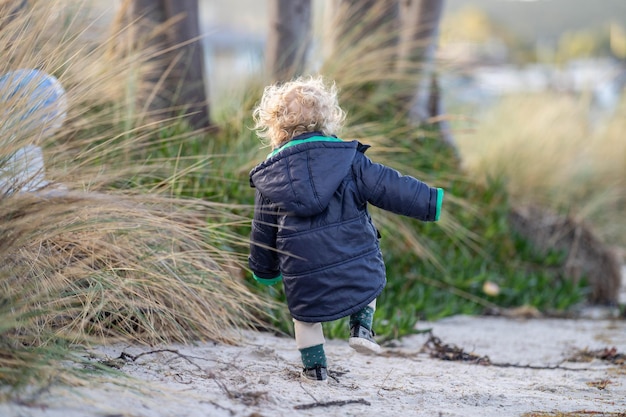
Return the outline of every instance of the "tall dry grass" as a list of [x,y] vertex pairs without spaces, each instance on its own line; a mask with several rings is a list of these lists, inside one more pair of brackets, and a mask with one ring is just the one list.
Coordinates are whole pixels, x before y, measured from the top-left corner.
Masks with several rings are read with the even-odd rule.
[[[202,339],[230,343],[234,336],[228,329],[251,325],[256,321],[253,312],[262,304],[244,288],[239,267],[241,260],[217,246],[226,239],[232,245],[234,238],[211,230],[207,225],[224,221],[224,209],[213,204],[146,195],[77,193],[49,199],[27,194],[6,198],[1,206],[5,221],[1,230],[4,237],[1,254],[4,261],[1,269],[3,302],[11,310],[5,312],[5,322],[15,323],[11,338],[23,344],[44,344],[46,335],[51,330],[73,340],[89,340],[103,342],[124,340],[150,344],[168,341],[187,342]],[[233,217],[233,222],[244,220]]]
[[548,93],[505,97],[483,119],[476,123],[476,129],[470,134],[458,135],[459,147],[466,171],[483,183],[498,178],[503,178],[514,202],[521,203],[533,203],[552,208],[590,221],[605,240],[616,245],[626,246],[626,222],[623,214],[626,206],[626,145],[623,138],[623,133],[626,126],[626,103],[624,99],[608,119],[599,119],[590,114],[590,104],[587,97]]
[[[4,123],[0,147],[1,166],[21,147],[34,144],[42,148],[46,164],[45,177],[55,184],[55,192],[10,192],[0,197],[0,384],[19,385],[43,382],[63,368],[59,361],[71,357],[71,345],[120,341],[150,344],[169,341],[190,342],[202,339],[235,344],[238,330],[258,325],[271,303],[249,291],[241,278],[245,260],[229,248],[248,243],[228,233],[227,225],[246,224],[248,216],[235,215],[231,206],[195,199],[175,198],[173,190],[182,176],[192,173],[198,175],[207,167],[201,155],[182,172],[177,157],[160,157],[160,147],[183,147],[187,138],[199,135],[180,127],[181,134],[162,135],[164,129],[176,130],[177,120],[144,121],[152,119],[135,106],[136,91],[145,87],[137,83],[136,73],[148,60],[150,52],[120,51],[119,45],[126,38],[127,27],[111,32],[109,16],[90,7],[90,2],[73,0],[38,1],[13,15],[4,12],[0,18],[0,44],[3,50],[0,74],[20,68],[37,68],[56,76],[67,90],[68,114],[63,126],[52,135],[27,132],[17,124]],[[21,114],[31,103],[14,101],[2,108],[0,114],[9,118]]]

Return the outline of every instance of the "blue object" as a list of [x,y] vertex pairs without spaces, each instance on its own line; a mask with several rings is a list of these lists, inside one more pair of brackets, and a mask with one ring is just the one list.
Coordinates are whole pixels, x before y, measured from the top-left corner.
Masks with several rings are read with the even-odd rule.
[[44,159],[42,149],[36,144],[39,140],[54,133],[64,122],[67,112],[67,104],[66,93],[59,81],[53,76],[36,69],[20,69],[0,75],[0,197],[10,195],[16,192],[33,192],[41,189],[49,184],[45,177]]
[[49,136],[61,126],[67,115],[67,102],[65,90],[56,77],[36,69],[20,69],[0,75],[0,114],[3,133],[8,131],[10,135],[17,134],[24,134]]

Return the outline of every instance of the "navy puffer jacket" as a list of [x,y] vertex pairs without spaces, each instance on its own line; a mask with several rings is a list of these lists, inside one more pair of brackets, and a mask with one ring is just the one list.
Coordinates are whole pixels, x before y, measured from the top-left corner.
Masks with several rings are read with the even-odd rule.
[[380,294],[386,283],[385,267],[378,240],[379,236],[367,209],[368,203],[392,212],[425,221],[438,221],[444,190],[431,187],[412,177],[402,175],[394,169],[373,162],[363,154],[368,147],[356,141],[345,142],[335,137],[325,137],[317,133],[309,133],[296,138],[274,152],[250,172],[251,186],[256,188],[255,209],[252,226],[249,265],[257,281],[267,284],[272,284],[282,279],[290,313],[295,319],[306,322],[325,322],[347,316],[365,307]]

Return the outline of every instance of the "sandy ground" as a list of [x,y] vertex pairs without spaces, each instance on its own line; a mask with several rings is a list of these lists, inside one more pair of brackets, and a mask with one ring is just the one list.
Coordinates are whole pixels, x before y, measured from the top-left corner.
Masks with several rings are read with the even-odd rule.
[[[173,345],[145,348],[122,345],[98,348],[94,353],[99,360],[109,359],[134,380],[112,382],[94,380],[87,386],[69,389],[58,386],[0,405],[0,416],[6,417],[161,416],[244,416],[248,417],[293,416],[520,416],[533,412],[584,412],[592,416],[626,415],[626,404],[626,320],[601,320],[523,319],[458,316],[431,323],[420,323],[419,329],[430,328],[432,332],[411,336],[384,348],[381,356],[369,357],[353,352],[343,340],[328,340],[327,349],[331,377],[328,384],[307,383],[299,377],[299,356],[293,340],[264,333],[244,332],[242,346],[203,344],[192,346]],[[431,356],[445,351],[449,354],[467,360],[444,360]],[[581,359],[585,350],[595,357],[582,362],[567,359]],[[431,336],[438,338],[442,343],[436,349]],[[603,351],[608,358],[600,358]]]
[[[241,345],[228,346],[211,343],[146,347],[119,345],[95,348],[90,354],[94,361],[105,361],[130,378],[92,378],[87,385],[70,388],[54,385],[45,390],[26,394],[0,405],[0,417],[197,417],[350,416],[441,416],[484,417],[529,416],[537,412],[541,417],[626,416],[626,320],[611,318],[561,319],[539,319],[458,316],[431,323],[419,323],[418,329],[431,331],[407,337],[385,346],[380,356],[363,356],[350,349],[345,340],[329,340],[326,345],[330,374],[327,385],[301,380],[299,354],[292,339],[259,332],[241,332]],[[601,317],[591,310],[585,317]],[[623,290],[620,301],[626,303],[626,294]]]

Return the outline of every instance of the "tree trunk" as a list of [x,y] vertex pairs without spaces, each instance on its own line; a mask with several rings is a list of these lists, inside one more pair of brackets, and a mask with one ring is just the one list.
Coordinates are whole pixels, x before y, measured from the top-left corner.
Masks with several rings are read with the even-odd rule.
[[407,17],[405,23],[406,33],[400,49],[400,60],[406,62],[410,72],[416,69],[416,87],[410,109],[410,114],[413,119],[419,122],[424,122],[432,116],[429,111],[429,104],[431,93],[432,79],[435,67],[435,55],[438,38],[438,28],[443,6],[443,0],[405,0],[402,2],[403,16]]
[[381,55],[386,56],[389,61],[395,62],[395,50],[398,44],[400,29],[400,10],[398,0],[338,0],[327,4],[329,15],[333,16],[333,32],[329,41],[332,54],[336,57],[341,57],[348,48],[361,48],[370,53],[374,51],[380,52],[384,49],[393,49],[394,53]]
[[409,118],[420,125],[433,119],[437,121],[442,138],[447,144],[456,149],[455,143],[448,122],[445,117],[445,112],[437,78],[435,57],[439,35],[439,25],[442,17],[444,6],[444,0],[402,0],[401,14],[404,18],[403,25],[403,35],[399,50],[399,65],[400,71],[407,71],[415,74],[415,87],[413,93],[409,98]]
[[305,69],[312,36],[311,22],[312,14],[311,0],[269,0],[269,16],[270,22],[266,48],[266,66],[271,77],[276,81],[285,81],[302,74]]
[[193,129],[205,129],[210,127],[210,115],[205,82],[204,56],[200,39],[198,0],[131,0],[130,17],[131,22],[137,22],[135,36],[135,41],[140,41],[153,50],[150,68],[142,75],[142,79],[152,87],[149,95],[142,97],[143,108],[162,117],[172,117],[183,116]]

